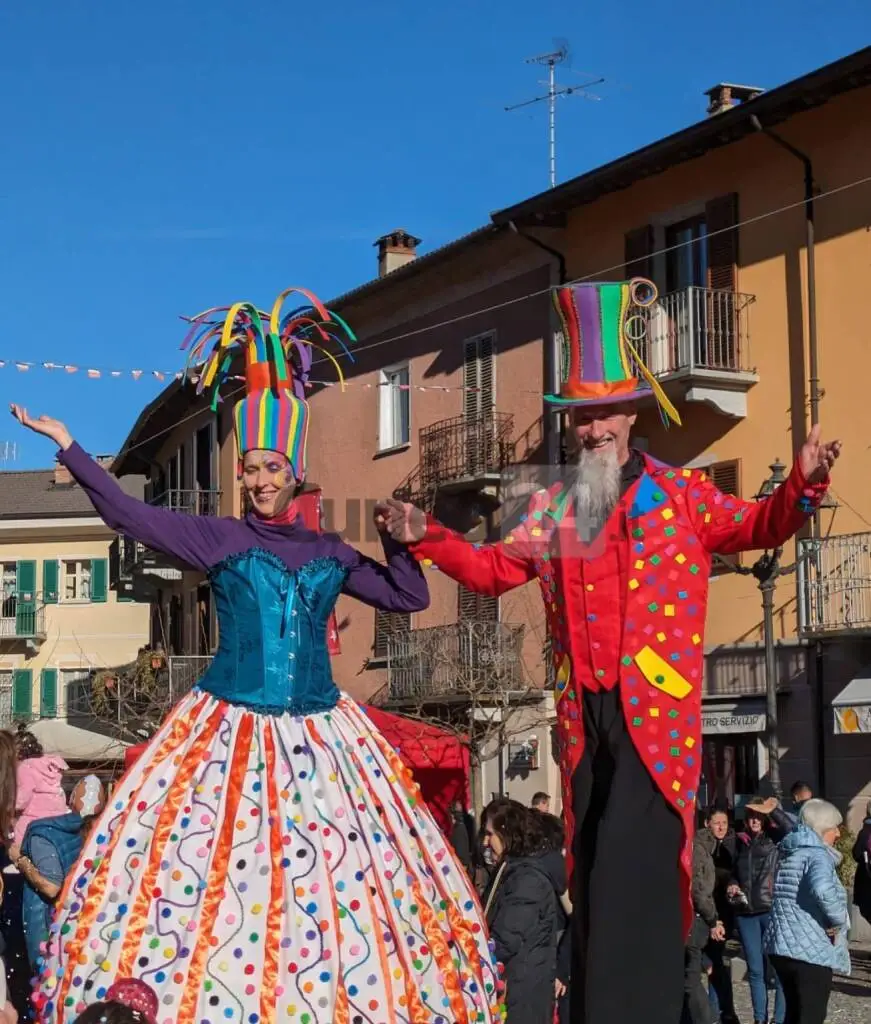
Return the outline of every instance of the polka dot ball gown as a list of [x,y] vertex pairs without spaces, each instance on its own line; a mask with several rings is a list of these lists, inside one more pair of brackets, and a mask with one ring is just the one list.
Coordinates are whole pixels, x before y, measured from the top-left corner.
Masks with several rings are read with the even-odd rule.
[[[116,978],[139,977],[155,989],[161,1003],[158,1024],[333,1024],[466,1024],[501,1021],[496,977],[480,906],[465,874],[425,806],[408,771],[361,710],[346,696],[328,701],[325,710],[275,713],[221,698],[222,679],[212,674],[180,703],[113,794],[62,894],[35,998],[42,1020],[71,1023],[85,1006],[100,999]],[[335,568],[323,566],[300,570],[325,576],[309,593],[326,594],[312,630],[319,637]],[[273,605],[293,628],[274,631],[284,644],[304,611],[284,597]],[[233,585],[219,573],[212,580],[220,613],[222,596],[241,608],[243,593],[227,594]],[[261,557],[257,569],[264,581],[289,574],[287,569]],[[222,630],[221,645],[243,643],[229,628]]]

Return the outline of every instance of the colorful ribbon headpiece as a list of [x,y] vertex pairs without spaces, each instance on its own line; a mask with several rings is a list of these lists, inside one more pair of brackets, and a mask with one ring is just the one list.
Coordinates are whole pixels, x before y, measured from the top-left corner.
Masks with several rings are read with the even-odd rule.
[[[353,363],[353,357],[341,335],[353,343],[357,339],[343,319],[325,308],[313,294],[302,289],[289,288],[278,296],[269,315],[248,303],[238,303],[230,307],[216,307],[191,318],[191,328],[181,346],[190,348],[187,371],[194,364],[203,363],[197,392],[212,388],[212,410],[221,402],[220,389],[228,377],[236,357],[244,351],[246,358],[245,379],[246,395],[233,409],[239,457],[254,449],[276,451],[286,456],[298,482],[305,478],[309,407],[304,395],[312,365],[312,350],[318,350],[334,365],[343,391],[344,378],[338,362],[326,346],[334,342]],[[299,292],[309,303],[282,315],[282,308],[288,296]]]
[[156,1024],[159,1008],[158,997],[152,988],[142,980],[131,978],[125,978],[116,981],[110,986],[105,995],[105,1001],[118,1003],[141,1015],[150,1024]]
[[644,362],[640,352],[646,345],[649,313],[658,296],[656,286],[646,278],[636,278],[627,282],[605,283],[583,283],[555,289],[554,303],[563,326],[563,353],[560,391],[558,395],[545,395],[545,401],[562,406],[604,405],[635,400],[652,394],[657,399],[664,422],[682,423],[678,412]]

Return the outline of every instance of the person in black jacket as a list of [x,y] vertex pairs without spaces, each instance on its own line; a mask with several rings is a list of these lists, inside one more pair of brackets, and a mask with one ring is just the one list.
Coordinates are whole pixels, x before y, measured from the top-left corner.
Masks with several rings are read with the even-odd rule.
[[506,1024],[553,1024],[556,984],[557,941],[565,922],[560,898],[567,888],[565,865],[562,854],[548,847],[549,834],[539,814],[518,803],[501,801],[484,811],[484,845],[492,852],[498,866],[486,896],[485,912],[496,957],[504,968]]
[[711,933],[705,952],[711,964],[708,993],[713,1019],[721,1024],[737,1024],[732,987],[731,970],[725,959],[726,940],[732,933],[734,926],[734,913],[727,892],[732,881],[736,851],[736,836],[730,825],[728,811],[714,807],[706,816],[705,827],[696,834],[696,841],[711,857],[715,871],[714,898],[717,919],[722,925],[722,932]]
[[697,834],[694,840],[693,849],[692,896],[695,915],[685,952],[685,980],[684,1017],[694,1024],[711,1024],[711,1007],[702,982],[703,960],[704,952],[710,938],[725,939],[725,930],[718,916],[714,895],[716,874],[713,859]]
[[[746,961],[755,1024],[765,1024],[769,1020],[768,1012],[767,962],[763,950],[763,936],[770,917],[778,859],[777,845],[766,832],[767,816],[748,806],[745,812],[745,829],[738,837],[732,882],[727,890],[736,915],[736,921]],[[784,994],[779,980],[775,979],[775,1024],[783,1024],[785,1016]],[[764,802],[759,797],[750,802],[757,807]]]
[[854,881],[853,900],[861,915],[871,925],[871,800],[869,800],[866,809],[866,815],[852,852],[853,857],[857,865]]

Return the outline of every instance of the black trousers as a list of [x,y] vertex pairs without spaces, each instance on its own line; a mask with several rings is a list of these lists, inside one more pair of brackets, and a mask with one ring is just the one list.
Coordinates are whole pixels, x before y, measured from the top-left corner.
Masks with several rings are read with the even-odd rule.
[[824,1024],[833,982],[833,971],[829,968],[781,956],[774,955],[769,958],[784,990],[786,1010],[785,1024]]
[[684,992],[684,935],[680,889],[681,821],[656,788],[633,746],[623,715],[618,688],[609,691],[583,694],[585,749],[572,781],[572,803],[575,821],[573,852],[575,861],[571,999],[571,1024],[674,1024],[680,1019]]
[[693,1024],[710,1024],[712,1015],[708,994],[702,980],[702,968],[703,953],[710,935],[710,930],[701,918],[696,916],[685,950],[684,995],[684,1012],[683,1017]]

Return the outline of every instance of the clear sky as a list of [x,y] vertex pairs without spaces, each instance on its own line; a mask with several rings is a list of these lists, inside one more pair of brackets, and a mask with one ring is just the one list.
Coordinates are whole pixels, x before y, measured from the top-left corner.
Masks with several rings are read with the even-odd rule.
[[[523,59],[553,49],[555,39],[568,39],[574,58],[560,76],[565,85],[604,75],[597,102],[574,97],[559,104],[558,174],[561,181],[704,117],[703,90],[722,80],[771,88],[871,43],[870,0],[748,2],[714,5],[678,0],[597,4],[551,0],[444,0],[436,4],[367,0],[304,5],[290,0],[34,0],[4,4],[0,17],[0,111],[4,136],[0,169],[0,293],[5,311],[0,357],[129,370],[178,367],[183,330],[177,315],[242,298],[265,304],[286,285],[305,285],[328,298],[375,276],[374,238],[399,225],[418,235],[428,251],[486,222],[488,213],[548,186],[545,105],[507,114],[504,107],[541,93],[542,72]],[[105,453],[117,450],[138,412],[162,386],[152,377],[96,380],[36,368],[25,374],[0,368],[1,397],[64,419],[88,449]],[[50,443],[21,431],[10,417],[0,429],[0,441],[18,441],[18,469],[50,464]]]

